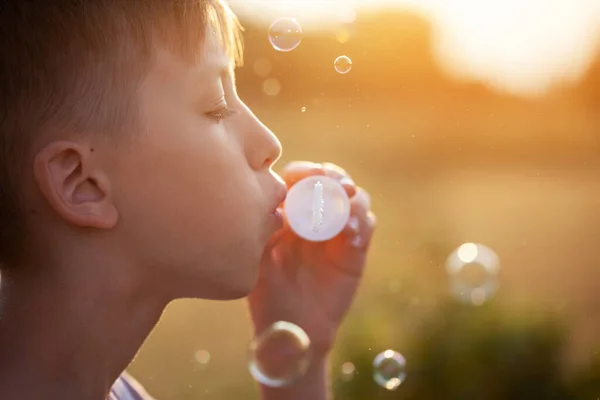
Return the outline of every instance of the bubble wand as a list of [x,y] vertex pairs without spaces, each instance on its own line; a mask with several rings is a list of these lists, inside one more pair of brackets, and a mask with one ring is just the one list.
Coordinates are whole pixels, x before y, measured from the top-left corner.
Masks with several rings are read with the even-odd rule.
[[289,189],[284,206],[284,213],[290,227],[297,235],[306,240],[316,242],[326,241],[338,235],[344,228],[348,222],[350,215],[350,203],[347,193],[338,180],[327,176],[310,176],[299,181]]

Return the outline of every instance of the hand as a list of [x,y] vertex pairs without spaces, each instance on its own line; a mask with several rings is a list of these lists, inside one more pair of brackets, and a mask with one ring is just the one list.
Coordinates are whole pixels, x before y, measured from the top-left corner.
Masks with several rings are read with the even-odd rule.
[[263,256],[258,284],[249,297],[249,304],[256,332],[259,333],[275,322],[281,320],[291,322],[303,328],[311,339],[312,350],[323,355],[327,354],[333,345],[336,333],[345,315],[351,304],[363,274],[367,253],[376,221],[375,216],[370,210],[370,197],[365,190],[356,186],[347,173],[342,169],[332,164],[316,164],[305,162],[294,162],[287,165],[282,174],[283,179],[289,187],[305,177],[313,175],[325,175],[339,180],[350,198],[351,208],[351,217],[345,229],[337,236],[325,242],[310,242],[299,237],[286,225],[271,238]]

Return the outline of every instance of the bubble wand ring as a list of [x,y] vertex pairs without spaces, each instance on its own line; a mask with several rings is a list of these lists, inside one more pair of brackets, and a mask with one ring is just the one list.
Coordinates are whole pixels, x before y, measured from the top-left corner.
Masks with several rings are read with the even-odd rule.
[[350,201],[345,189],[339,181],[331,177],[319,175],[320,176],[312,176],[302,179],[289,189],[284,206],[284,214],[291,229],[300,237],[308,241],[319,242],[326,241],[338,235],[348,223],[350,216]]

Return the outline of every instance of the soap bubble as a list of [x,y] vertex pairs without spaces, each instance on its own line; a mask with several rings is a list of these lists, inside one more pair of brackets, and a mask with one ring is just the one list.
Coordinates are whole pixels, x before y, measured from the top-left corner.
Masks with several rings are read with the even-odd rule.
[[397,389],[406,377],[406,361],[404,357],[396,351],[390,350],[386,350],[376,356],[373,362],[373,377],[376,383],[390,391]]
[[349,381],[353,379],[356,369],[354,364],[350,362],[347,362],[342,365],[341,369],[342,379],[345,381]]
[[299,23],[293,18],[279,18],[270,25],[269,32],[269,40],[274,49],[283,52],[288,52],[294,50],[299,46],[302,39],[302,29]]
[[336,58],[334,62],[334,67],[337,72],[341,74],[347,74],[352,68],[352,62],[350,58],[344,55]]
[[[299,181],[289,189],[284,205],[284,213],[291,229],[299,236],[306,240],[317,242],[326,241],[338,235],[344,228],[348,222],[350,215],[350,204],[348,196],[342,185],[335,179],[325,176],[310,176]],[[320,204],[321,207],[317,229],[314,225],[315,213],[315,200],[316,188],[320,186],[322,196]]]
[[195,358],[198,363],[202,365],[205,365],[209,363],[211,357],[209,352],[206,350],[200,350],[195,353]]
[[304,375],[310,363],[310,340],[305,332],[298,326],[288,322],[280,321],[275,323],[259,335],[251,342],[249,370],[255,380],[267,386],[274,387],[283,387],[291,384]]
[[450,277],[450,288],[452,293],[459,301],[474,305],[481,305],[491,298],[495,293],[497,289],[497,277],[500,266],[499,258],[493,250],[485,245],[473,243],[465,243],[453,251],[449,256],[446,262],[446,268]]
[[194,353],[194,358],[197,363],[196,368],[198,368],[203,371],[207,369],[212,356],[210,354],[207,350],[203,349],[199,350]]

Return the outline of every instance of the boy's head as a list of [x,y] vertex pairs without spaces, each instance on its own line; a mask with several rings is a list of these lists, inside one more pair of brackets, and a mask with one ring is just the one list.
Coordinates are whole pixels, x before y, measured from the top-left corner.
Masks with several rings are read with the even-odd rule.
[[[253,287],[264,245],[278,225],[272,214],[285,192],[270,168],[280,155],[280,144],[270,131],[261,124],[236,95],[232,68],[241,58],[239,27],[231,11],[218,0],[48,0],[44,2],[10,0],[0,3],[0,259],[4,275],[18,279],[21,271],[41,271],[54,268],[70,271],[87,271],[102,279],[104,274],[118,274],[118,282],[132,282],[171,297],[231,298],[245,295]],[[98,259],[108,263],[100,268]]]

